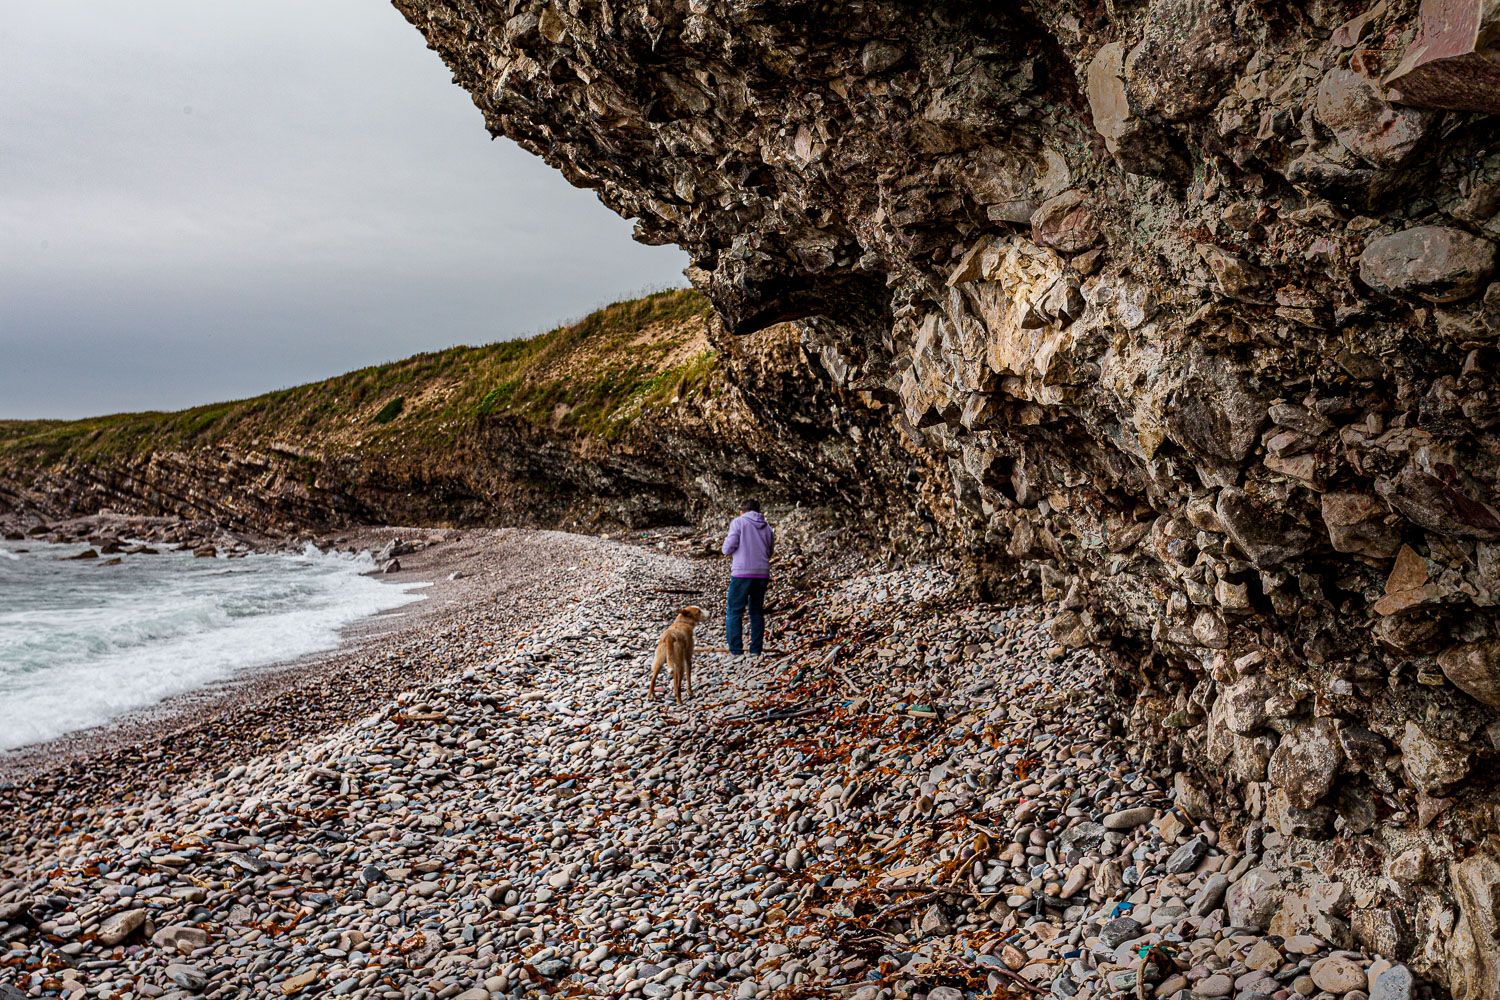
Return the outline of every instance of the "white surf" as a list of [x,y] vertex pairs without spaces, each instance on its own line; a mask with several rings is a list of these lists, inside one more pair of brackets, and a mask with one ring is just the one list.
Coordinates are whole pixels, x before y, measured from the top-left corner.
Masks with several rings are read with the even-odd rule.
[[119,565],[104,565],[106,560],[64,561],[87,547],[13,542],[0,543],[0,750],[13,749],[107,722],[125,713],[256,668],[337,647],[345,625],[422,598],[411,591],[426,584],[390,585],[364,575],[375,567],[368,555],[323,554],[310,545],[303,553],[196,559],[186,551],[124,556]]

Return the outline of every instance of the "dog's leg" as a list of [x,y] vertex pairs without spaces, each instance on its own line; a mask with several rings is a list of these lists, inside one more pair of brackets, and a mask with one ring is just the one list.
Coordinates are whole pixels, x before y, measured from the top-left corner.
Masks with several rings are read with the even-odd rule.
[[685,660],[684,670],[685,676],[685,686],[689,699],[693,696],[692,676],[693,666],[693,661],[691,652],[689,652]]
[[648,695],[648,700],[654,700],[655,696],[655,687],[659,672],[667,659],[666,651],[659,645],[657,650],[649,684]]
[[680,659],[674,658],[673,665],[673,691],[676,703],[680,705],[682,700],[683,665]]

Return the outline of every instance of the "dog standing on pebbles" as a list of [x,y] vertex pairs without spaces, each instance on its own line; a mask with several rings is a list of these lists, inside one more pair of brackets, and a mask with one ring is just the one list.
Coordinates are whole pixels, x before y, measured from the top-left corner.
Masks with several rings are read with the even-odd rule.
[[683,687],[691,694],[691,674],[694,645],[694,627],[704,618],[701,608],[690,606],[679,610],[675,619],[662,635],[656,648],[655,659],[650,680],[648,697],[654,701],[656,683],[658,674],[664,664],[670,662],[672,670],[673,693],[678,704],[682,703]]

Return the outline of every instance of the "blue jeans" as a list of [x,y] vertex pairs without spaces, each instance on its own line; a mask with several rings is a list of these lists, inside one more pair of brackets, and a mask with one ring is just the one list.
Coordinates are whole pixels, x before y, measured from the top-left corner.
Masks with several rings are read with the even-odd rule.
[[750,622],[750,654],[757,655],[761,654],[764,628],[763,601],[769,580],[762,578],[733,577],[730,583],[726,608],[726,635],[728,648],[734,656],[743,654],[742,620],[748,604]]

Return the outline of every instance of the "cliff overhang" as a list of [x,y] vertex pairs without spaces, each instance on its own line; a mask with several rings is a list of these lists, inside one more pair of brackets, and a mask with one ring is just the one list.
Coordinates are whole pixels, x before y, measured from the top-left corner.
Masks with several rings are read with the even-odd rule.
[[472,95],[493,134],[511,137],[637,223],[641,240],[687,248],[694,282],[722,316],[721,343],[775,321],[797,320],[817,377],[911,445],[914,490],[938,515],[954,549],[981,567],[1020,564],[1060,604],[1059,641],[1108,646],[1135,690],[1132,725],[1217,784],[1221,804],[1243,808],[1308,851],[1371,862],[1420,848],[1432,858],[1418,887],[1398,886],[1337,916],[1352,943],[1408,958],[1467,999],[1499,997],[1500,946],[1484,902],[1499,894],[1495,765],[1500,744],[1500,521],[1496,355],[1500,174],[1489,6],[1476,0],[1282,4],[1202,0],[967,4],[538,0],[395,0]]

